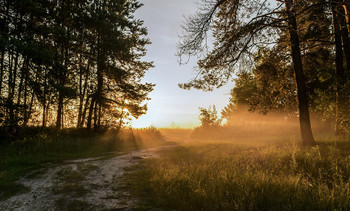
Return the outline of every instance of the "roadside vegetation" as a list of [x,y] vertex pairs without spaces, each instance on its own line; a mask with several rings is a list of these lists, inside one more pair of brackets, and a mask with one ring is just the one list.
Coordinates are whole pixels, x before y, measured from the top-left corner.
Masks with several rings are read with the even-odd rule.
[[102,156],[106,158],[115,156],[125,152],[161,145],[165,143],[163,138],[157,129],[151,127],[144,129],[124,129],[120,131],[116,131],[110,130],[102,132],[95,132],[84,129],[69,129],[58,132],[54,129],[27,128],[23,133],[27,135],[22,137],[18,140],[13,142],[7,142],[1,143],[0,150],[0,199],[5,199],[11,196],[27,190],[24,186],[18,185],[15,181],[22,177],[32,177],[43,172],[48,167],[54,165],[58,165],[65,160]]

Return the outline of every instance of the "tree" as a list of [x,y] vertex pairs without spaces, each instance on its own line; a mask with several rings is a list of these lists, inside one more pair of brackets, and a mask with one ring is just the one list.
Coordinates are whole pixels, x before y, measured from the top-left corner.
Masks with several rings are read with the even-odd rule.
[[297,101],[293,70],[286,62],[286,57],[282,54],[276,54],[275,50],[261,49],[255,59],[256,66],[251,72],[243,71],[236,76],[238,77],[234,79],[235,87],[231,90],[229,103],[222,112],[223,117],[229,121],[232,116],[238,111],[241,111],[247,109],[251,112],[257,111],[262,114],[266,114],[270,111],[282,111],[292,116],[297,107],[296,101]]
[[127,118],[131,115],[136,118],[146,112],[147,108],[145,101],[149,99],[148,95],[153,89],[153,84],[140,82],[146,71],[153,66],[152,62],[140,60],[146,55],[146,46],[151,42],[146,38],[147,30],[143,25],[143,21],[135,19],[133,15],[137,9],[143,5],[136,0],[71,0],[67,1],[59,0],[54,1],[48,0],[0,0],[0,127],[5,127],[13,132],[15,128],[28,125],[35,126],[54,126],[58,129],[65,127],[94,127],[98,129],[105,126],[119,126],[120,118]]
[[[98,19],[90,18],[91,30],[96,33],[91,44],[93,51],[96,56],[95,60],[97,84],[91,98],[87,127],[91,129],[92,119],[94,115],[94,128],[101,128],[101,118],[104,110],[115,110],[108,112],[114,116],[125,116],[124,108],[128,111],[126,114],[137,117],[145,113],[148,108],[140,103],[148,99],[147,94],[153,90],[153,84],[147,83],[142,85],[141,79],[144,75],[146,70],[154,66],[151,62],[140,61],[141,57],[146,54],[146,50],[145,46],[151,42],[142,36],[147,35],[147,29],[142,26],[143,22],[138,20],[134,20],[133,13],[143,5],[135,1],[123,1],[116,3],[113,1],[102,0],[94,2],[93,13]],[[113,109],[113,104],[118,105],[118,109]],[[122,11],[117,13],[114,11]]]
[[296,19],[296,12],[294,8],[293,0],[285,0],[285,5],[287,10],[288,22],[288,29],[290,37],[290,41],[292,58],[294,70],[297,86],[298,106],[299,110],[299,117],[301,133],[304,145],[315,145],[315,140],[314,140],[311,128],[309,110],[309,106],[308,99],[305,82],[305,78],[302,61],[300,47],[299,35],[297,34],[298,27]]
[[237,0],[233,1],[219,0],[221,1],[207,0],[203,0],[203,5],[200,12],[188,19],[185,28],[185,34],[182,38],[179,44],[179,55],[197,55],[203,52],[204,47],[203,44],[209,30],[213,28],[213,36],[215,40],[212,50],[203,58],[198,61],[198,77],[186,84],[179,85],[188,89],[194,87],[194,88],[210,90],[214,87],[220,87],[228,81],[235,69],[237,62],[242,67],[244,59],[247,60],[249,55],[253,55],[256,50],[262,46],[268,46],[276,42],[278,35],[281,31],[287,31],[289,34],[289,43],[292,63],[296,78],[300,126],[304,146],[305,145],[314,145],[315,141],[312,134],[309,116],[309,108],[307,92],[305,85],[305,79],[301,56],[297,21],[296,17],[302,13],[302,8],[297,14],[296,6],[292,0],[278,1],[276,7],[271,9],[268,5],[266,1],[246,1],[243,3]]
[[203,128],[216,127],[222,124],[221,123],[222,119],[219,118],[217,112],[215,105],[212,105],[211,107],[210,105],[208,109],[199,107],[200,112],[199,119],[201,122],[201,127]]
[[[345,116],[348,110],[346,107],[346,102],[350,95],[350,93],[346,93],[347,88],[349,83],[347,78],[346,71],[350,74],[350,45],[348,29],[346,21],[346,5],[341,2],[343,1],[333,0],[335,1],[330,1],[333,21],[334,38],[336,55],[335,59],[336,69],[336,123],[335,127],[336,135],[340,135],[350,131],[345,125],[346,118]],[[345,55],[346,72],[344,66],[344,57]]]

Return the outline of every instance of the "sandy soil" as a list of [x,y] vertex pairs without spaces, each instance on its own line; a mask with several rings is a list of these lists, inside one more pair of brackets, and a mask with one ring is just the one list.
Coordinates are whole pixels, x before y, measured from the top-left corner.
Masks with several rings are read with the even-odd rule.
[[[131,198],[129,194],[125,188],[121,188],[122,177],[125,173],[125,168],[130,167],[144,159],[156,157],[158,151],[167,147],[158,147],[144,150],[135,151],[122,155],[106,159],[101,158],[103,157],[67,161],[62,165],[48,168],[42,173],[30,179],[28,177],[20,179],[18,182],[29,188],[29,192],[14,196],[0,203],[0,210],[60,210],[59,205],[67,200],[82,204],[89,210],[132,210],[138,200]],[[54,191],[58,186],[58,190],[62,182],[68,182],[59,177],[64,177],[64,171],[75,172],[82,176],[81,167],[85,167],[85,173],[82,180],[79,181],[79,186],[84,188],[85,194],[76,195],[64,192]]]

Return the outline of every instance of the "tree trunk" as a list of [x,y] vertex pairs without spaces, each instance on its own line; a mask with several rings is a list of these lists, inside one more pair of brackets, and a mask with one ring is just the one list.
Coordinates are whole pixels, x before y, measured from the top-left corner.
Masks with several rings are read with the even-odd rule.
[[291,51],[297,86],[298,104],[299,112],[300,130],[301,128],[302,144],[305,145],[315,145],[316,143],[314,139],[311,127],[310,120],[308,100],[305,83],[305,79],[301,57],[299,37],[297,31],[297,24],[295,14],[293,7],[293,0],[286,0],[285,3],[287,9],[288,17],[288,24],[290,37]]
[[47,98],[46,100],[47,94],[47,85],[48,87],[47,80],[47,68],[45,68],[44,75],[44,85],[43,100],[42,105],[43,103],[42,119],[42,128],[45,128],[46,126],[46,119],[47,117],[46,115],[47,111],[46,113],[47,107]]
[[[1,52],[0,75],[0,99],[2,96],[3,79],[4,75],[4,67],[5,55],[7,43],[7,39],[6,38],[5,44]],[[2,36],[3,35],[9,35],[8,28],[8,22],[7,24],[9,17],[9,11],[10,1],[7,1],[5,15],[5,17],[2,17],[4,20],[2,27],[0,28]]]
[[[89,77],[88,73],[90,69],[90,63],[88,60],[88,64],[87,69],[84,74],[81,70],[80,75],[80,83],[79,87],[80,91],[80,96],[78,122],[77,127],[83,127],[85,119],[87,107],[88,107],[89,96],[86,96],[87,94],[88,83]],[[82,80],[85,74],[84,85]],[[84,99],[86,98],[85,103],[85,107],[84,104]]]
[[[339,6],[332,5],[331,8],[332,11],[333,25],[335,37],[335,44],[336,56],[335,60],[336,68],[336,97],[335,118],[336,122],[335,127],[335,134],[337,135],[341,135],[342,133],[341,125],[342,121],[342,107],[344,104],[343,88],[345,76],[345,72],[343,60],[344,55],[343,57],[342,39],[346,41],[347,40],[349,40],[344,37],[345,36],[344,32],[341,27],[341,18],[340,18],[338,13],[341,12]],[[345,53],[346,55],[346,51],[344,51]]]
[[101,105],[100,104],[99,109],[98,113],[99,111],[98,118],[98,127],[100,130],[101,126],[101,123],[102,109]]
[[83,75],[82,60],[82,56],[80,53],[79,58],[79,100],[78,115],[77,124],[77,128],[79,128],[81,124],[82,112],[84,100],[83,87]]
[[47,122],[47,121],[49,114],[50,104],[51,103],[47,102],[46,109],[45,122],[46,125],[45,126],[46,128]]
[[27,126],[29,120],[32,112],[34,100],[34,91],[32,91],[31,98],[27,114],[26,114],[23,125],[26,126]]
[[86,116],[87,111],[89,103],[89,101],[90,97],[88,95],[86,98],[85,105],[83,109],[81,120],[80,125],[80,127],[84,127]]
[[345,13],[346,24],[347,26],[348,32],[350,35],[350,1],[348,0],[344,0],[343,9],[344,7]]
[[58,106],[57,112],[56,127],[57,129],[61,129],[62,127],[61,122],[62,124],[62,118],[63,102],[63,97],[61,92],[59,93]]
[[103,97],[103,75],[105,58],[104,53],[99,52],[97,58],[98,62],[97,63],[97,82],[98,80],[96,96],[97,97],[95,109],[95,122],[94,127],[99,129],[99,124],[97,119],[98,117],[97,113],[98,113],[97,109],[98,109],[97,107],[102,105]]
[[98,105],[99,105],[97,101],[96,100],[94,107],[94,128],[95,130],[99,129],[97,126],[97,120],[98,118],[97,113],[97,109]]
[[94,96],[93,96],[91,100],[90,106],[89,108],[89,112],[87,124],[87,128],[90,130],[92,125],[92,121],[93,109],[95,103]]
[[77,124],[77,128],[80,128],[81,127],[82,117],[83,105],[84,101],[83,103],[84,99],[84,94],[83,96],[80,90],[79,101],[78,115]]
[[45,128],[46,126],[46,104],[44,101],[43,105],[42,114],[42,128]]
[[27,91],[29,76],[29,70],[28,68],[28,72],[25,76],[24,94],[24,98],[23,107],[24,110],[23,119],[24,117],[23,122],[23,126],[26,126],[27,122],[27,115],[28,111],[27,106],[27,97],[28,89]]
[[13,128],[17,123],[15,116],[15,104],[14,100],[16,84],[17,74],[18,61],[19,53],[17,52],[12,51],[12,53],[15,53],[16,55],[10,57],[11,61],[10,62],[9,74],[8,87],[8,93],[7,104],[9,111],[9,125],[12,131]]
[[342,42],[343,43],[343,47],[345,58],[347,71],[349,71],[350,69],[350,45],[349,34],[346,21],[346,16],[345,11],[343,7],[338,7],[339,9],[337,14],[338,14],[340,26]]
[[5,49],[2,49],[1,55],[1,59],[0,66],[1,64],[0,69],[0,99],[2,96],[2,88],[4,68],[4,61],[5,53]]
[[[63,91],[64,90],[59,90],[59,97],[58,104],[57,117],[56,128],[59,129],[63,129],[63,119],[62,117],[64,113],[63,114],[64,95]],[[63,57],[62,64],[61,62],[62,67],[67,68],[68,58],[68,51],[67,47],[62,44],[61,47],[61,56]],[[67,74],[65,71],[67,70],[61,71],[63,70],[60,70],[59,77],[59,81],[61,88],[61,89],[65,89],[63,88],[66,84],[66,80]]]
[[26,61],[24,61],[23,65],[20,72],[21,72],[20,77],[20,82],[18,87],[17,96],[17,101],[16,103],[17,107],[16,112],[16,116],[19,117],[20,115],[20,111],[21,99],[23,88],[24,79],[26,72],[25,67],[26,69]]

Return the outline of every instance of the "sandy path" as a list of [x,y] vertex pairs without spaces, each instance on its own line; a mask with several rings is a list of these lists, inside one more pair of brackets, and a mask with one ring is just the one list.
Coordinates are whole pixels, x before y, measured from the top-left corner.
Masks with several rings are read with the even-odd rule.
[[[130,198],[127,191],[119,189],[121,178],[125,172],[125,168],[130,167],[138,163],[142,159],[152,158],[157,156],[157,152],[171,146],[160,147],[135,151],[126,154],[107,159],[93,158],[67,161],[67,164],[61,165],[57,167],[48,168],[46,172],[32,179],[22,179],[17,181],[29,188],[29,192],[14,196],[4,201],[0,202],[0,210],[58,210],[63,208],[57,208],[59,201],[73,201],[84,204],[84,209],[95,210],[131,210],[136,203],[136,199]],[[60,186],[60,177],[65,177],[64,171],[76,173],[79,175],[83,175],[83,179],[78,182],[80,187],[85,189],[86,193],[78,196],[73,195],[62,192],[55,193],[54,189]],[[81,173],[81,167],[86,167],[90,170],[85,171],[85,175]]]

